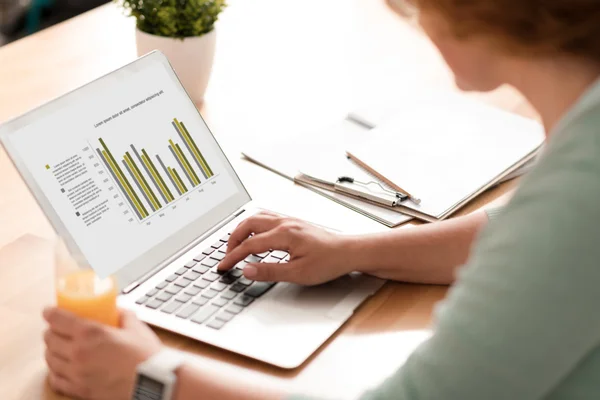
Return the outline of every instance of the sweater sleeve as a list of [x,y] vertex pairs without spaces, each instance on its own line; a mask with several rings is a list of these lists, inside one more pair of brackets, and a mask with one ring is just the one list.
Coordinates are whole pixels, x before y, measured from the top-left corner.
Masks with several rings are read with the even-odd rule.
[[494,221],[497,220],[501,213],[504,208],[505,207],[495,207],[497,208],[493,208],[485,210],[486,213],[490,221]]
[[436,312],[435,334],[414,352],[403,366],[377,388],[362,395],[361,400],[387,400],[542,399],[552,395],[598,348],[600,341],[600,315],[597,310],[599,303],[600,261],[600,207],[597,200],[600,196],[600,134],[590,134],[588,139],[555,147],[542,164],[527,176],[511,202],[481,236],[466,266],[461,269],[457,282]]

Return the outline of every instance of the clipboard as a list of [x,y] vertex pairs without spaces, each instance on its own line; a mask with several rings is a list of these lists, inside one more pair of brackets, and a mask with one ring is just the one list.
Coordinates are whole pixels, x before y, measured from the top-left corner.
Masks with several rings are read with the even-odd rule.
[[334,191],[327,185],[329,182],[323,181],[323,187],[316,184],[303,182],[300,178],[294,176],[297,171],[293,170],[287,170],[276,164],[266,163],[244,151],[241,156],[246,160],[259,166],[293,183],[328,199],[369,218],[390,228],[396,227],[412,220],[413,217],[397,211],[397,209],[385,207],[350,195],[339,193]]

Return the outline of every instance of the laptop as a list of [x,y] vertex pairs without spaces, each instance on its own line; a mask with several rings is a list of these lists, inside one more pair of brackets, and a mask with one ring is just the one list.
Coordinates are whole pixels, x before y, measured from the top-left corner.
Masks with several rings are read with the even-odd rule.
[[242,271],[247,261],[286,263],[290,256],[283,248],[248,257],[226,274],[217,273],[217,265],[225,254],[229,235],[239,223],[261,210],[252,200],[235,171],[182,86],[165,56],[159,52],[153,52],[115,71],[0,126],[0,140],[39,204],[80,265],[91,267],[102,277],[114,275],[119,285],[118,306],[134,311],[140,319],[154,326],[283,368],[294,368],[300,365],[342,326],[360,304],[383,285],[382,280],[359,274],[351,274],[324,285],[305,287],[287,283],[254,282],[245,278]]

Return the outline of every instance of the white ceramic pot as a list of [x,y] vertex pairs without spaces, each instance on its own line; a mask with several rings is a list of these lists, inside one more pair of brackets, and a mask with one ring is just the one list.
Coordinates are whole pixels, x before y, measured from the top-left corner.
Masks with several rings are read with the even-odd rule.
[[209,80],[213,63],[216,40],[216,30],[214,29],[205,35],[180,39],[159,36],[146,33],[136,29],[136,37],[137,51],[139,56],[143,55],[154,50],[158,50],[165,54],[176,72],[185,89],[195,103],[199,103],[203,101],[204,96]]

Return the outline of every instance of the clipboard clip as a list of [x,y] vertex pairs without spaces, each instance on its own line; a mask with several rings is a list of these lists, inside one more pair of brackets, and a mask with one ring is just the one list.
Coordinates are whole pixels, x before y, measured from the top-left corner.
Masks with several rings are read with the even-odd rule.
[[[374,181],[366,182],[362,182],[348,176],[339,176],[335,185],[336,189],[349,192],[349,193],[361,195],[377,202],[381,202],[388,205],[394,206],[403,201],[409,199],[408,195],[398,192],[390,190],[386,188],[378,182]],[[390,200],[386,200],[368,192],[372,192],[370,185],[377,185],[381,191],[395,199],[389,205]],[[350,183],[362,187],[364,191],[355,191],[342,185],[345,183]]]
[[405,194],[385,188],[383,185],[376,181],[364,182],[359,181],[351,177],[347,176],[341,176],[337,178],[337,183],[350,183],[362,186],[369,190],[369,185],[375,185],[379,187],[382,191],[396,198],[401,202],[408,199],[410,197]]
[[[422,201],[411,194],[407,191],[399,187],[384,176],[379,173],[364,162],[359,159],[354,155],[347,151],[346,153],[346,157],[368,173],[373,176],[380,181],[385,183],[389,187],[395,190],[395,192],[384,187],[378,182],[370,182],[366,185],[373,183],[378,184],[385,191],[390,193],[403,195],[413,202],[418,205],[422,202]],[[353,179],[349,177],[343,177],[341,178]],[[400,201],[406,200],[402,198]]]

